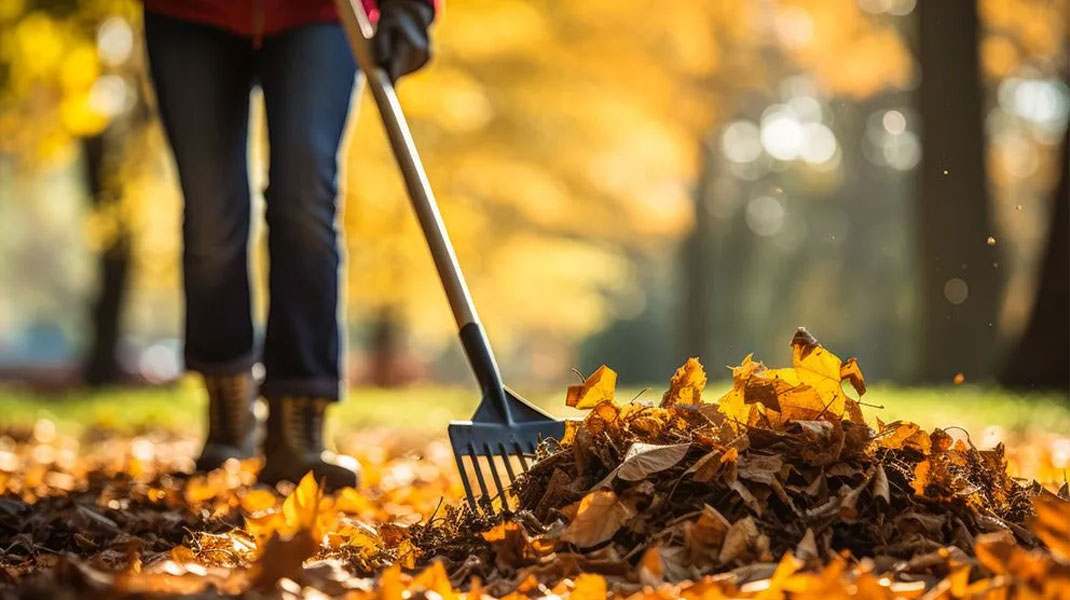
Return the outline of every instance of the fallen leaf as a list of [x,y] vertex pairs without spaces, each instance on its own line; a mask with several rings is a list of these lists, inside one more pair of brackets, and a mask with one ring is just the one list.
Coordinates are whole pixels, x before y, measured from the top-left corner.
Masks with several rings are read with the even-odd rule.
[[651,475],[669,468],[680,462],[691,447],[691,443],[685,443],[669,445],[660,445],[637,442],[630,447],[624,459],[615,472],[617,478],[627,481],[636,481],[645,479]]
[[634,512],[619,501],[617,496],[613,491],[599,490],[590,493],[575,505],[575,515],[567,527],[561,534],[560,539],[582,548],[598,545],[612,538]]
[[749,516],[741,519],[732,524],[726,533],[724,542],[718,557],[718,562],[722,565],[746,556],[750,548],[758,541],[759,531],[754,518]]
[[678,403],[683,404],[699,404],[701,400],[701,394],[707,382],[707,376],[703,367],[697,358],[692,357],[687,360],[684,365],[678,368],[670,381],[669,389],[662,395],[661,408],[669,408]]
[[566,405],[575,408],[583,410],[593,408],[601,402],[607,401],[612,402],[614,398],[617,373],[603,364],[580,384],[567,387]]

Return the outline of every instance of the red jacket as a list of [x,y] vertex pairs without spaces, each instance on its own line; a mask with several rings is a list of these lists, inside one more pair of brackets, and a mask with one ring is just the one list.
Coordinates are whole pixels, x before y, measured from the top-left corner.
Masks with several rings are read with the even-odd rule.
[[[338,16],[334,0],[143,0],[147,10],[181,19],[219,27],[258,41],[262,36],[271,35],[296,26],[317,22],[338,21]],[[377,19],[378,13],[376,0],[361,0],[373,21]],[[438,1],[428,0],[437,9]]]

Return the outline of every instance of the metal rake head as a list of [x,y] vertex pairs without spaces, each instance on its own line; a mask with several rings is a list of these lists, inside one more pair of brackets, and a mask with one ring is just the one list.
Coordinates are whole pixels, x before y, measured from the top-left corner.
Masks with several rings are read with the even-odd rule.
[[[516,482],[518,476],[528,470],[529,461],[533,459],[538,445],[543,439],[552,438],[561,439],[565,431],[565,421],[557,420],[504,387],[504,399],[485,396],[471,421],[450,422],[448,433],[469,504],[476,513],[481,510],[490,516],[510,509],[506,490]],[[505,411],[499,409],[499,404],[504,404]]]

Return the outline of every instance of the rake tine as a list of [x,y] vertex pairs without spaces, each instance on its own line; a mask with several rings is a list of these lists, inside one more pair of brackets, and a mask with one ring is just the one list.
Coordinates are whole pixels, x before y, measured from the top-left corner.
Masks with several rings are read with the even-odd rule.
[[489,465],[492,478],[497,490],[503,506],[504,510],[508,511],[509,509],[508,503],[506,498],[505,487],[502,486],[495,460],[496,456],[492,453],[488,444],[484,443],[483,445],[483,449],[487,457],[487,461]]
[[528,472],[528,467],[527,462],[522,449],[518,443],[514,442],[513,447],[514,445],[515,454],[519,461],[521,465],[524,472]]
[[473,511],[478,512],[478,508],[475,497],[472,491],[467,472],[465,471],[461,455],[455,452],[454,454],[458,469],[460,473],[463,486],[465,490],[466,496]]
[[[484,478],[474,446],[470,443],[467,445],[469,456],[472,462],[477,479],[478,484],[482,494],[482,498],[488,506],[490,503],[490,494]],[[493,514],[493,510],[485,506],[489,513]]]
[[498,443],[499,455],[503,462],[511,485],[517,481],[511,465],[511,459],[503,444]]

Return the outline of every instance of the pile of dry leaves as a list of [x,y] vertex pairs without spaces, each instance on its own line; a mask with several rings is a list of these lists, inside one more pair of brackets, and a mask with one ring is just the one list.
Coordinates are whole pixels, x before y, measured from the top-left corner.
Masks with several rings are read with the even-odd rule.
[[[432,549],[460,572],[496,582],[553,581],[583,573],[599,573],[618,591],[635,592],[662,584],[696,581],[711,573],[730,572],[728,589],[739,594],[738,582],[777,580],[786,585],[788,574],[850,559],[885,596],[956,585],[972,594],[994,589],[1070,592],[1068,558],[1070,515],[1065,484],[1058,495],[1036,483],[1025,486],[1009,478],[1002,446],[983,451],[938,429],[928,434],[912,423],[865,423],[860,402],[843,390],[846,382],[860,398],[867,389],[855,359],[843,361],[819,345],[804,329],[793,338],[793,367],[771,370],[748,356],[733,372],[733,389],[713,403],[702,400],[707,375],[694,358],[678,370],[658,405],[615,403],[614,373],[604,366],[569,392],[568,405],[591,411],[527,473],[516,488],[520,511],[506,522],[481,534],[490,549],[475,562],[464,532]],[[1006,577],[1004,562],[1012,556],[1033,566],[1017,579]],[[1030,528],[1032,521],[1049,525]]]
[[612,597],[653,598],[895,598],[1070,598],[1070,503],[1065,483],[1059,491],[1009,477],[1003,446],[980,451],[965,437],[900,422],[865,421],[862,411],[865,382],[854,358],[843,362],[801,329],[792,341],[793,367],[771,370],[748,356],[733,372],[733,389],[715,400],[703,396],[707,376],[696,359],[679,368],[659,403],[615,402],[615,373],[605,366],[568,391],[567,405],[589,412],[583,420],[571,424],[564,440],[546,440],[536,462],[517,484],[504,519],[490,519],[465,507],[447,444],[434,440],[419,453],[389,451],[383,439],[363,438],[353,446],[365,467],[366,487],[325,497],[311,476],[285,493],[252,487],[257,464],[236,462],[206,476],[184,476],[189,452],[168,450],[169,439],[140,439],[96,462],[79,457],[78,445],[33,442],[34,432],[0,438],[0,590],[28,597],[243,594],[248,597],[367,598],[569,597],[578,600]]

